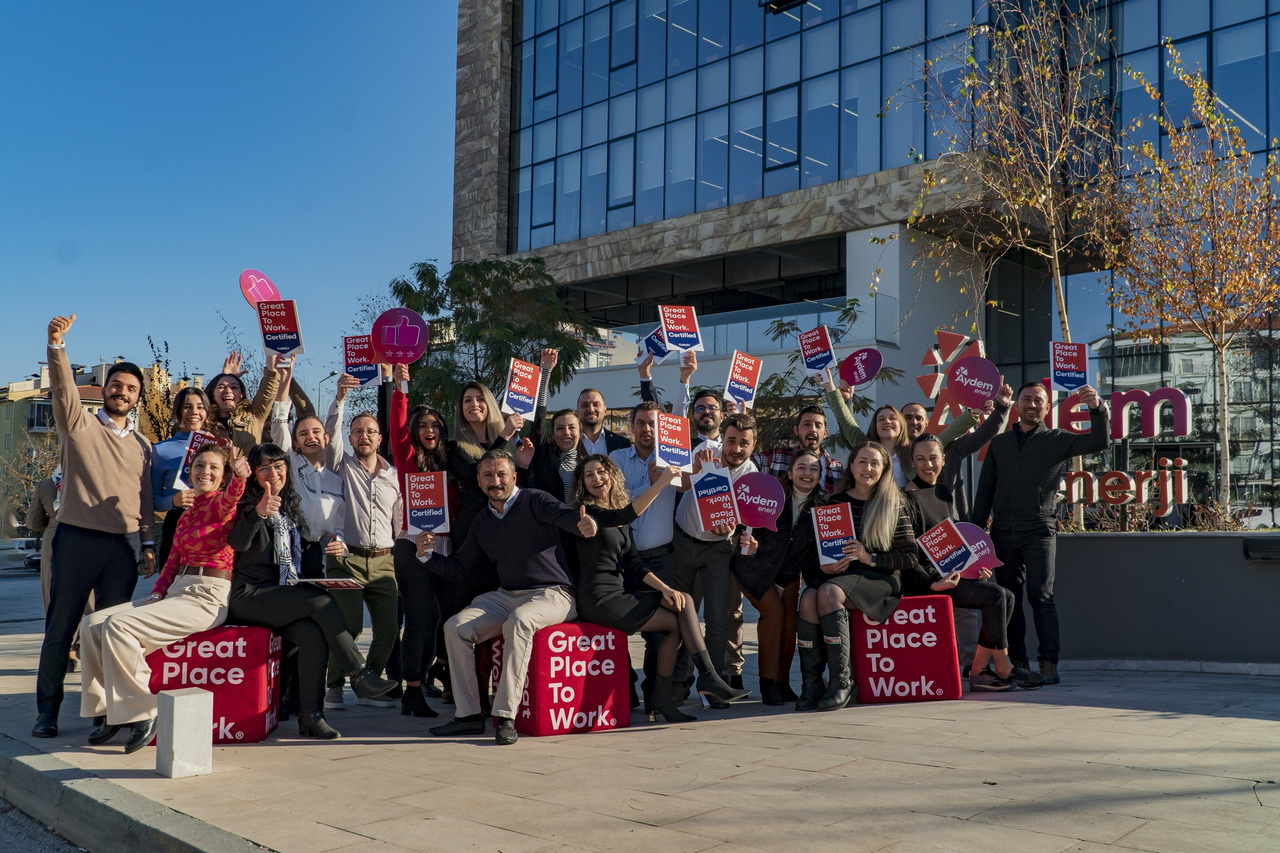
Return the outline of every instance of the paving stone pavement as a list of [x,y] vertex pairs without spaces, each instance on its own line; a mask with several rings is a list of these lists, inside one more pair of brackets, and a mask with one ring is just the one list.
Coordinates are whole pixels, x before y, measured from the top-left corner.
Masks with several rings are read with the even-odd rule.
[[138,795],[270,849],[308,853],[386,851],[724,851],[826,849],[920,853],[927,851],[1162,851],[1280,851],[1280,679],[1259,676],[1075,671],[1064,667],[1064,684],[1032,692],[970,695],[956,702],[861,706],[826,714],[797,714],[747,701],[725,712],[697,711],[698,723],[656,726],[633,716],[634,727],[614,732],[522,740],[513,747],[498,747],[488,738],[437,741],[424,735],[433,722],[352,704],[328,715],[345,737],[327,744],[298,738],[291,720],[260,745],[215,747],[213,775],[176,781],[155,776],[153,750],[126,757],[119,746],[88,747],[89,721],[75,718],[79,674],[71,675],[58,739],[30,739],[39,623],[0,619],[0,732]]

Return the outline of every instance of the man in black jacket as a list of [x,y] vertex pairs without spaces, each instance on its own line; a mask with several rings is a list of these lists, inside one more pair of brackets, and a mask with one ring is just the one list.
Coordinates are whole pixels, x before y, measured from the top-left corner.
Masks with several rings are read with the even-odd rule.
[[995,570],[996,581],[1014,594],[1015,604],[1009,627],[1009,654],[1016,664],[1026,667],[1025,616],[1022,603],[1024,587],[1033,613],[1038,638],[1040,671],[1047,684],[1058,684],[1059,626],[1053,595],[1056,544],[1058,491],[1065,466],[1072,456],[1099,453],[1108,447],[1110,426],[1107,409],[1092,386],[1082,387],[1078,399],[1090,410],[1090,432],[1082,434],[1044,427],[1044,419],[1052,402],[1046,388],[1041,382],[1028,382],[1019,389],[1016,404],[1019,422],[1010,430],[992,439],[981,471],[971,521],[983,528],[991,519],[991,533],[996,555],[1004,564]]

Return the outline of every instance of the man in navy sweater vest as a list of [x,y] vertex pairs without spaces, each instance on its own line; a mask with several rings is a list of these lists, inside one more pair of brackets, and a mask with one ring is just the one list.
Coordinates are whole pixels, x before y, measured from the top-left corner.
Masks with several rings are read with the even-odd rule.
[[[576,609],[560,531],[590,539],[598,530],[593,519],[537,489],[517,489],[515,460],[504,450],[485,452],[477,466],[479,484],[489,498],[489,507],[477,516],[467,538],[454,556],[432,555],[426,566],[434,573],[452,581],[491,565],[496,568],[501,588],[477,597],[468,607],[446,621],[444,631],[456,705],[455,718],[449,723],[429,730],[436,737],[485,733],[474,663],[475,645],[502,634],[504,665],[493,705],[493,714],[498,720],[496,742],[510,745],[518,740],[513,721],[522,697],[535,631],[574,618]],[[426,532],[418,537],[419,557],[434,547],[435,535]]]

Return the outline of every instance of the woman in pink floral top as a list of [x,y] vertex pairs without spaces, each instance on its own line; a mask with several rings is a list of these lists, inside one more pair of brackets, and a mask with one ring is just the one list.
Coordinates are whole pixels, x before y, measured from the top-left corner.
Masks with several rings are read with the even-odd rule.
[[250,470],[247,461],[214,444],[201,450],[192,461],[190,478],[196,498],[178,522],[168,560],[148,599],[141,604],[128,603],[90,614],[81,625],[83,671],[81,716],[96,718],[97,727],[89,736],[90,744],[107,743],[125,724],[133,727],[125,752],[135,752],[152,741],[158,707],[149,687],[151,671],[145,656],[192,634],[219,626],[226,618],[234,552],[226,543]]

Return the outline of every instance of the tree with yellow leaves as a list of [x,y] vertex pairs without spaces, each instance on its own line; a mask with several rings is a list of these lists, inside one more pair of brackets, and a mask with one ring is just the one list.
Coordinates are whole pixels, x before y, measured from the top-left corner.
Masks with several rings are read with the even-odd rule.
[[1166,43],[1172,76],[1191,91],[1191,112],[1179,122],[1171,117],[1156,85],[1132,69],[1126,70],[1153,100],[1153,119],[1165,134],[1164,152],[1152,140],[1135,141],[1145,119],[1135,118],[1126,137],[1126,148],[1134,159],[1121,180],[1118,201],[1126,228],[1111,248],[1110,263],[1117,276],[1111,297],[1113,306],[1124,312],[1130,331],[1159,344],[1166,328],[1192,329],[1207,341],[1215,353],[1221,505],[1230,507],[1230,451],[1228,425],[1227,353],[1239,333],[1247,332],[1259,316],[1274,309],[1280,293],[1280,220],[1275,193],[1280,187],[1280,163],[1274,154],[1254,157],[1238,127],[1223,113],[1201,70],[1189,72],[1172,46]]

